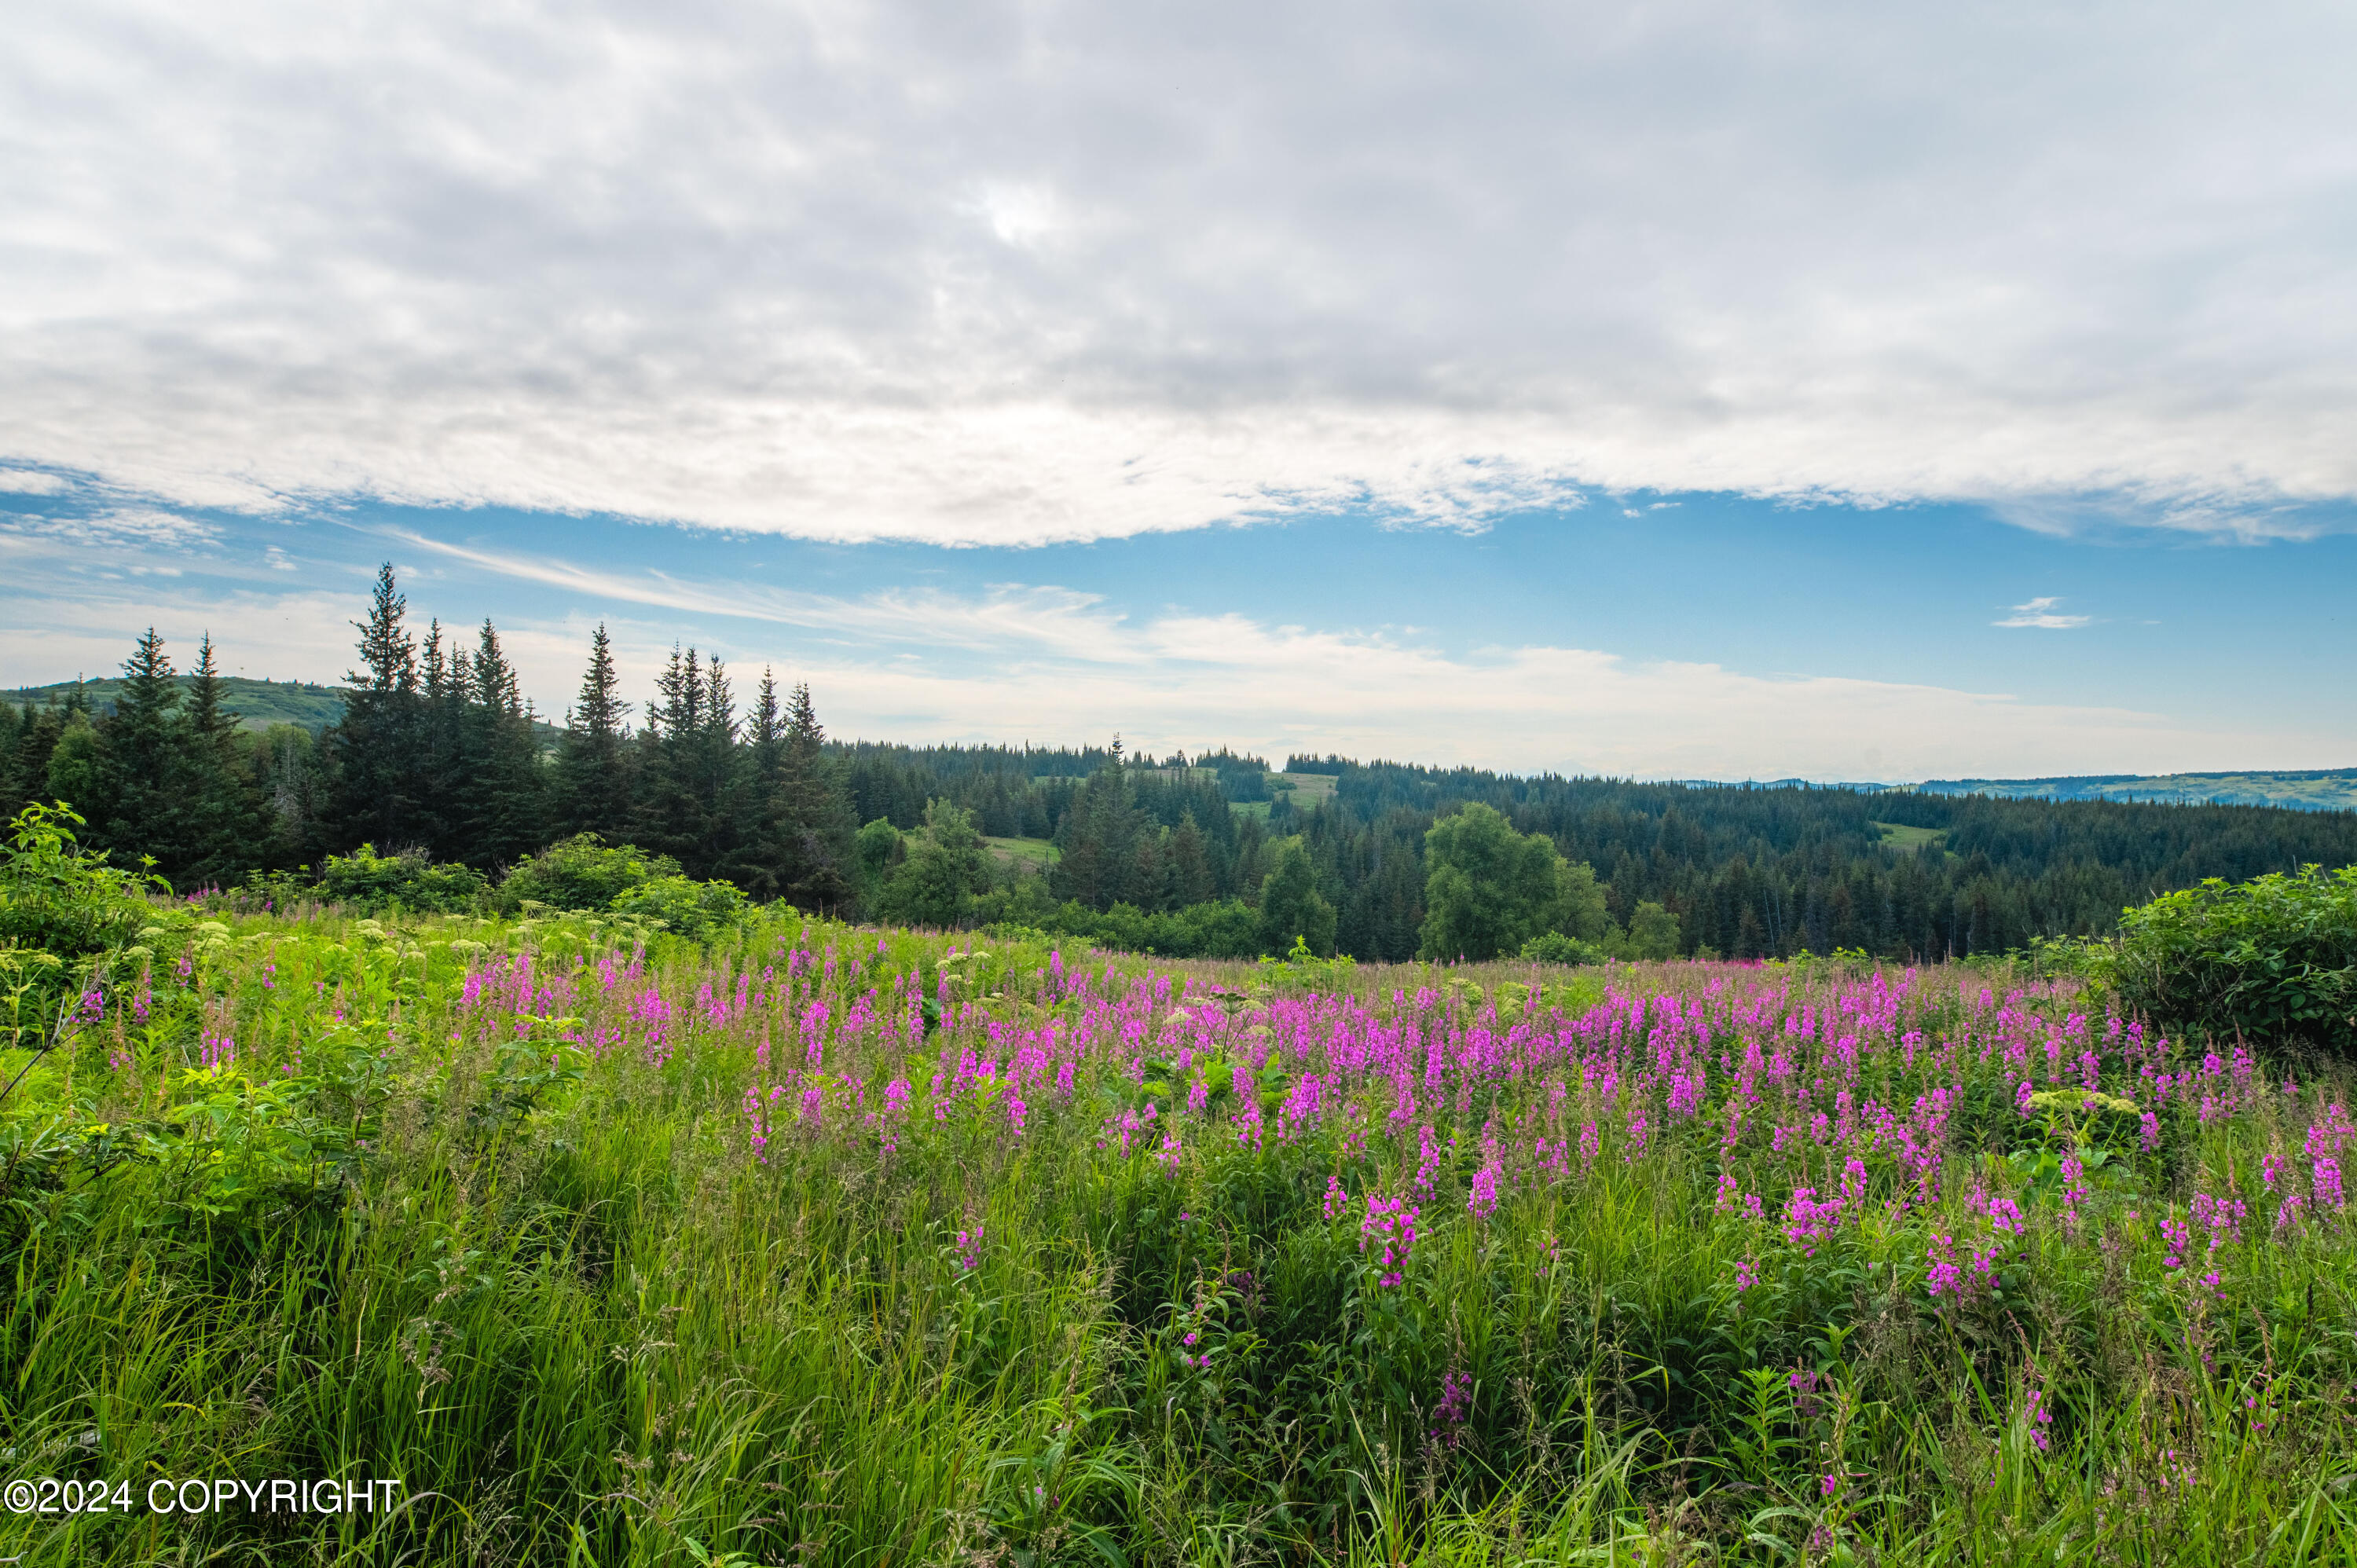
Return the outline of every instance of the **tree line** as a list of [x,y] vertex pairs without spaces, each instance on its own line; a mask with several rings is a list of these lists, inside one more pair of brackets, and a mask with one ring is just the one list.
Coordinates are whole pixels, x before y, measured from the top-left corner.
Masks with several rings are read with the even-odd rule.
[[[1292,945],[1381,960],[1521,951],[1778,957],[1845,948],[1925,960],[2007,950],[2050,935],[2107,933],[2124,908],[2204,879],[2357,862],[2357,814],[2247,807],[2058,802],[1824,788],[1688,786],[1291,756],[1282,768],[1230,749],[1153,758],[1122,746],[928,746],[828,740],[806,687],[763,671],[746,703],[721,660],[675,648],[642,708],[625,699],[604,628],[594,631],[576,699],[554,730],[533,711],[491,622],[461,635],[431,621],[419,635],[389,565],[378,575],[339,719],[317,735],[291,724],[247,732],[225,705],[210,639],[184,673],[152,631],[138,640],[110,712],[66,703],[0,711],[0,805],[63,798],[88,818],[87,840],[126,864],[146,855],[179,888],[222,886],[359,850],[495,872],[582,833],[662,857],[691,879],[726,881],[754,898],[934,925],[1007,921],[1164,952],[1250,955]],[[993,854],[985,839],[1032,841],[1033,855]],[[1332,780],[1312,805],[1292,785],[1306,774]]]

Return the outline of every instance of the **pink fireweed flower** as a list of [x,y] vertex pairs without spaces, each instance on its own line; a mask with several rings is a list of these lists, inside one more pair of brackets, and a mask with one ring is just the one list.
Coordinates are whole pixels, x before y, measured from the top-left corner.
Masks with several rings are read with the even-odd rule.
[[2314,1206],[2320,1210],[2340,1211],[2344,1206],[2341,1174],[2337,1159],[2329,1155],[2317,1158],[2312,1166]]
[[2166,1244],[2163,1266],[2165,1270],[2175,1271],[2184,1267],[2184,1254],[2190,1250],[2191,1235],[2190,1228],[2183,1222],[2171,1218],[2163,1218],[2159,1222]]
[[1394,1288],[1403,1283],[1405,1268],[1415,1246],[1419,1208],[1407,1204],[1405,1197],[1382,1201],[1370,1193],[1365,1198],[1365,1215],[1362,1219],[1360,1250],[1376,1262],[1379,1288]]
[[1964,1293],[1964,1275],[1953,1256],[1953,1237],[1945,1234],[1935,1234],[1927,1251],[1927,1291],[1935,1300],[1943,1294],[1961,1299]]
[[1471,1181],[1468,1205],[1468,1209],[1476,1219],[1486,1222],[1494,1213],[1498,1206],[1497,1180],[1499,1170],[1495,1163],[1488,1163],[1478,1169]]
[[2025,1397],[2025,1414],[2031,1423],[2029,1435],[2035,1446],[2041,1453],[2048,1451],[2050,1446],[2049,1428],[2052,1419],[2051,1408],[2043,1388],[2034,1385],[2027,1391]]
[[1434,1410],[1435,1423],[1428,1431],[1428,1436],[1445,1447],[1454,1447],[1461,1437],[1461,1428],[1470,1415],[1473,1384],[1469,1375],[1452,1369],[1445,1375],[1441,1396]]
[[2090,1188],[2085,1185],[2083,1165],[2074,1152],[2065,1155],[2061,1165],[2065,1227],[2075,1230],[2079,1220],[2079,1206],[2089,1196]]
[[1788,1200],[1784,1219],[1786,1239],[1792,1243],[1803,1248],[1805,1255],[1813,1257],[1816,1247],[1838,1226],[1846,1200],[1835,1198],[1818,1202],[1814,1188],[1797,1188]]

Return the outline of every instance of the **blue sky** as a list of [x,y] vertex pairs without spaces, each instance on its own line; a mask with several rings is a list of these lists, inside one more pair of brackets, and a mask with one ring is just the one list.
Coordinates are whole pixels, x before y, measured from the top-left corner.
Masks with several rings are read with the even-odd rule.
[[1730,496],[1601,495],[1465,529],[1406,525],[1351,511],[1067,544],[963,547],[902,542],[833,543],[596,516],[345,503],[273,515],[126,505],[82,482],[4,499],[7,679],[29,682],[110,670],[150,619],[182,647],[209,628],[232,671],[330,678],[350,663],[350,629],[379,560],[393,561],[417,616],[468,628],[493,618],[543,708],[560,713],[576,685],[587,626],[610,623],[638,695],[673,639],[722,653],[747,690],[762,664],[813,683],[837,733],[906,739],[1101,740],[1115,730],[1158,751],[1212,744],[1656,776],[1873,778],[2347,764],[2357,711],[2344,671],[2357,662],[2347,585],[2357,578],[2357,536],[2242,542],[2135,529],[2067,537],[2032,532],[1972,505],[1787,507]]
[[810,681],[837,732],[878,736],[1214,744],[1649,775],[1855,779],[2357,763],[2349,601],[2357,569],[2357,103],[2345,90],[2357,13],[2323,4],[1969,6],[1305,4],[1273,27],[1263,6],[798,4],[274,4],[93,0],[23,17],[0,72],[0,681],[32,682],[110,668],[151,621],[178,646],[210,627],[234,669],[332,676],[375,562],[393,559],[421,616],[500,620],[542,705],[568,700],[588,626],[611,621],[636,682],[675,640]]

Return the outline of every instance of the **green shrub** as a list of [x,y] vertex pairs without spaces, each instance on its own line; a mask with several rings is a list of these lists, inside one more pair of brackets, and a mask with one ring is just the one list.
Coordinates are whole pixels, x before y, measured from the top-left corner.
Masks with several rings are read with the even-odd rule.
[[64,801],[49,806],[27,805],[11,821],[8,844],[0,847],[0,944],[46,950],[61,958],[80,957],[116,947],[154,917],[145,897],[147,886],[165,886],[161,879],[108,865],[104,854],[81,850],[73,828],[87,824]]
[[319,879],[318,897],[367,912],[398,908],[421,913],[463,913],[477,908],[490,891],[488,880],[479,873],[461,864],[434,863],[420,850],[407,850],[393,857],[379,856],[372,844],[363,843],[351,856],[328,855]]
[[746,897],[735,886],[724,881],[696,881],[676,874],[651,878],[625,893],[608,906],[613,913],[638,919],[659,920],[671,933],[701,941],[718,929],[732,925],[747,908]]
[[668,855],[651,855],[631,844],[607,846],[596,833],[586,832],[550,845],[537,855],[527,855],[500,880],[495,901],[500,912],[513,915],[527,900],[566,910],[600,910],[611,908],[617,900],[658,878],[680,876],[682,866]]
[[2123,1003],[2163,1026],[2266,1043],[2301,1041],[2357,1054],[2357,866],[2329,871],[2310,865],[2296,875],[2270,874],[2234,886],[2214,878],[2126,912],[2114,979]]
[[1519,956],[1526,961],[1557,964],[1591,964],[1602,962],[1606,956],[1604,949],[1597,944],[1584,941],[1558,931],[1550,931],[1524,941]]

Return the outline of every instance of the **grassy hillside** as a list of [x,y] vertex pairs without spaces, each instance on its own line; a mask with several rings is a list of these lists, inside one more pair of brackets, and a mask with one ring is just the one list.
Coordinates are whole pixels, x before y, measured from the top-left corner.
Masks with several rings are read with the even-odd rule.
[[[315,733],[340,717],[345,701],[343,688],[307,682],[281,682],[241,677],[223,677],[221,682],[226,705],[240,715],[242,727],[260,730],[280,723],[296,725]],[[19,706],[64,704],[78,692],[94,714],[111,712],[125,682],[119,676],[81,682],[0,690],[0,699]],[[179,679],[184,692],[190,682],[185,675]]]
[[[297,725],[316,734],[342,716],[346,688],[307,682],[285,682],[242,677],[222,677],[220,682],[227,707],[238,714],[242,728],[261,731],[281,723]],[[0,700],[17,705],[64,704],[78,691],[93,714],[111,713],[125,682],[119,676],[38,686],[0,689]],[[560,732],[556,726],[543,720],[534,726],[544,744],[553,744]],[[184,693],[191,682],[185,674],[178,679]]]
[[1929,845],[1943,845],[1947,836],[1946,830],[1883,822],[1868,823],[1879,832],[1881,843],[1902,850],[1915,850]]
[[2357,768],[2298,771],[2258,771],[2155,775],[2078,776],[2018,779],[1975,779],[1927,781],[1916,787],[1924,793],[1946,795],[1986,795],[1998,798],[2270,806],[2309,811],[2357,811]]
[[[1339,781],[1339,775],[1270,771],[1265,776],[1272,795],[1289,801],[1296,810],[1308,812],[1334,798]],[[1239,814],[1267,819],[1274,802],[1269,800],[1230,802],[1231,810]]]
[[1051,841],[1042,838],[985,836],[985,843],[993,854],[1003,862],[1017,865],[1029,871],[1043,871],[1060,859],[1060,852]]

